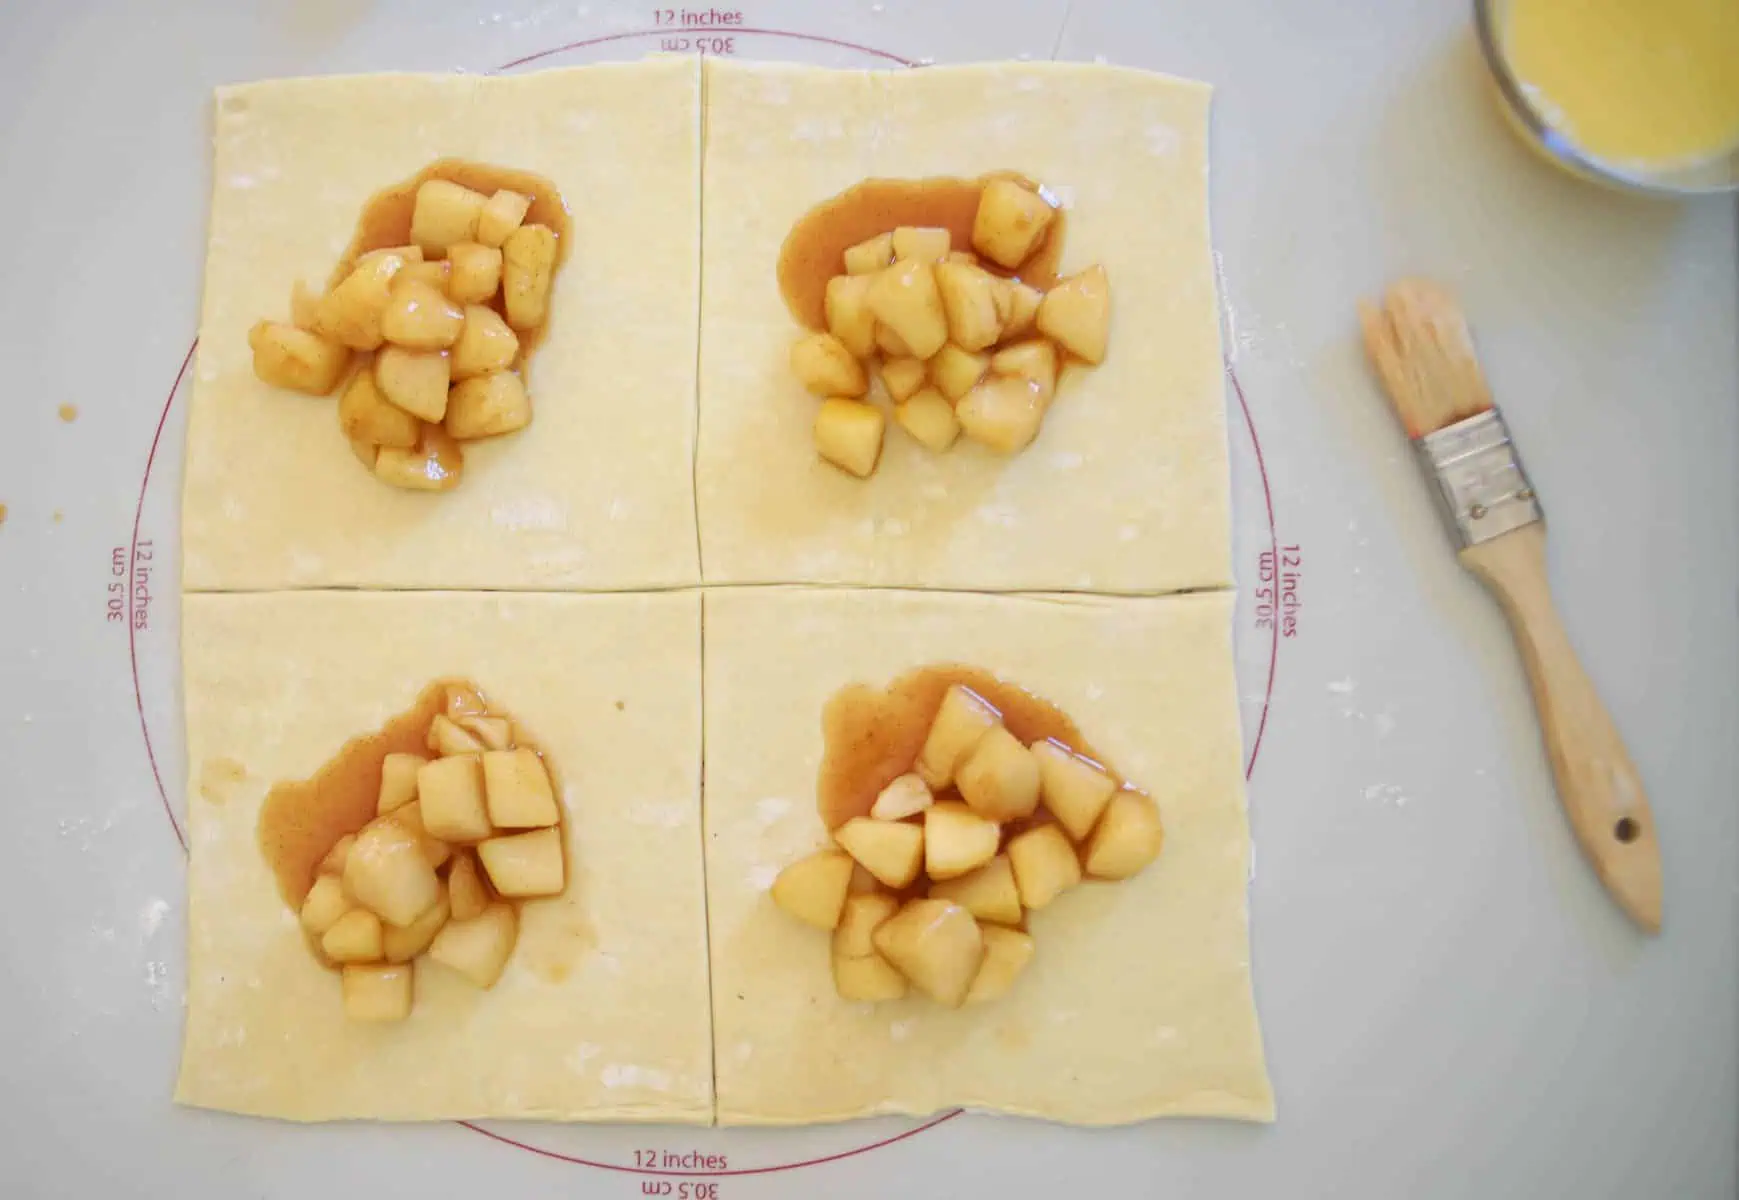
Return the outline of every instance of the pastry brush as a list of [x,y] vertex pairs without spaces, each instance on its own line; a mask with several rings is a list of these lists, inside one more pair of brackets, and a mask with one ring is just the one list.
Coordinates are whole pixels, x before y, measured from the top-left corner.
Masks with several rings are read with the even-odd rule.
[[1584,852],[1610,895],[1633,921],[1652,934],[1660,928],[1662,908],[1662,879],[1656,828],[1643,785],[1612,720],[1570,644],[1550,593],[1545,564],[1545,527],[1542,510],[1477,361],[1467,323],[1454,297],[1443,287],[1424,280],[1402,280],[1390,288],[1379,306],[1361,303],[1360,316],[1366,350],[1431,480],[1463,564],[1500,602],[1522,656],[1561,803]]

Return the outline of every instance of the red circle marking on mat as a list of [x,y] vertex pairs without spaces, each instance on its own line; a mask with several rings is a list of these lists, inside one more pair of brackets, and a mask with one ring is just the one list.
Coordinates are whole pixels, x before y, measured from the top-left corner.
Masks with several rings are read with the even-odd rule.
[[802,1161],[758,1167],[712,1171],[671,1171],[602,1163],[569,1155],[510,1138],[484,1128],[470,1121],[458,1121],[459,1125],[500,1143],[550,1159],[621,1173],[642,1175],[693,1178],[715,1178],[763,1175],[827,1164],[854,1157],[904,1141],[962,1115],[964,1110],[956,1109],[931,1118],[923,1124],[888,1138],[849,1150]]
[[509,61],[496,69],[496,73],[513,69],[570,51],[633,38],[655,36],[671,37],[688,34],[762,35],[829,45],[862,53],[909,67],[917,65],[915,61],[889,52],[847,41],[823,36],[782,30],[728,26],[670,26],[662,28],[606,35],[571,43]]
[[128,572],[128,649],[136,706],[146,751],[163,809],[184,852],[187,848],[187,840],[167,796],[156,758],[143,706],[139,677],[134,618],[134,585],[140,527],[147,488],[162,434],[175,396],[184,380],[193,358],[197,344],[197,337],[186,353],[167,396],[154,433],[147,457],[136,507],[129,549]]
[[[957,1109],[933,1117],[909,1130],[863,1146],[807,1160],[758,1167],[716,1171],[669,1171],[606,1163],[570,1155],[499,1134],[468,1120],[454,1123],[498,1143],[545,1158],[618,1173],[649,1176],[720,1178],[770,1174],[835,1163],[903,1142],[962,1115]],[[147,456],[135,511],[129,562],[129,618],[128,651],[141,732],[162,807],[185,855],[189,845],[163,785],[142,700],[135,635],[132,623],[132,587],[143,508],[163,430],[175,398],[185,380],[198,344],[196,338],[186,353],[164,403]],[[708,32],[781,37],[852,50],[910,67],[915,62],[886,51],[828,37],[781,30],[730,27],[681,29],[676,27],[607,35],[578,41],[513,60],[496,69],[499,73],[578,49],[634,38]],[[1262,486],[1271,549],[1277,548],[1277,534],[1271,486],[1260,441],[1244,391],[1229,361],[1225,366],[1252,442]],[[1271,631],[1270,658],[1261,712],[1246,767],[1246,780],[1252,775],[1265,733],[1274,686],[1279,640],[1277,626]]]

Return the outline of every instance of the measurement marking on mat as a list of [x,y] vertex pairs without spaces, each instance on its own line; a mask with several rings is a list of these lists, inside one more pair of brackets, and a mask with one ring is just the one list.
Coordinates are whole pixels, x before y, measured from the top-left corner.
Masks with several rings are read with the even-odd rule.
[[153,543],[148,539],[139,539],[134,546],[132,598],[132,628],[136,631],[149,630],[150,606],[153,598],[150,588],[153,557]]
[[741,27],[744,23],[742,10],[719,10],[715,8],[696,10],[665,8],[654,8],[653,13],[654,23],[659,26],[681,26],[687,28]]
[[107,622],[125,623],[127,550],[125,546],[114,546],[111,552],[109,577],[107,583],[107,605],[105,618]]
[[1277,622],[1281,637],[1292,638],[1297,636],[1302,605],[1300,590],[1302,578],[1302,553],[1299,544],[1289,544],[1264,551],[1259,555],[1258,574],[1259,583],[1256,592],[1256,628],[1263,630],[1274,629]]
[[634,1153],[635,1167],[643,1169],[699,1171],[722,1171],[728,1168],[727,1156],[723,1154],[708,1154],[697,1151],[684,1152],[666,1149],[636,1149]]
[[692,52],[702,55],[729,56],[735,54],[735,38],[713,35],[689,36],[684,35],[660,38],[659,49],[664,52]]
[[646,1196],[666,1196],[678,1200],[720,1200],[720,1184],[713,1182],[681,1182],[666,1180],[642,1180],[639,1186],[639,1194]]

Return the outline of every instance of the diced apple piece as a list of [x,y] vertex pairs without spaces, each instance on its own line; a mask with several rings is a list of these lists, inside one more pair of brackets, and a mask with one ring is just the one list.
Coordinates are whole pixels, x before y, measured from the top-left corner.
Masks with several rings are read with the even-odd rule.
[[1033,744],[1032,752],[1039,765],[1042,801],[1074,841],[1079,842],[1087,837],[1118,787],[1117,782],[1098,764],[1072,751],[1055,740],[1048,739]]
[[480,304],[491,298],[500,287],[504,254],[500,249],[473,242],[455,244],[449,251],[450,276],[446,282],[446,293],[460,305]]
[[1017,268],[1033,253],[1055,216],[1055,210],[1036,192],[1012,180],[998,179],[988,182],[981,193],[972,234],[972,246],[978,253],[1007,269]]
[[455,718],[455,723],[478,739],[484,749],[490,751],[511,749],[513,741],[513,726],[509,718],[481,715],[468,715]]
[[491,836],[493,830],[486,806],[480,755],[463,754],[444,757],[424,764],[418,771],[417,788],[423,824],[431,835],[444,841],[464,844],[478,842]]
[[909,357],[885,359],[879,369],[882,382],[890,397],[896,404],[903,403],[925,386],[927,366],[922,360]]
[[829,332],[857,359],[868,359],[876,350],[874,314],[867,308],[866,297],[871,280],[867,275],[838,275],[829,280],[825,295],[825,313]]
[[953,684],[945,693],[918,757],[915,771],[933,791],[940,791],[953,783],[957,766],[988,732],[1001,724],[1001,713],[975,692],[961,684]]
[[932,805],[924,814],[925,871],[933,882],[962,876],[988,863],[997,855],[1000,839],[1000,826],[957,801],[942,801]]
[[947,228],[900,226],[892,230],[891,245],[895,260],[916,260],[935,262],[945,257],[951,249],[951,237]]
[[475,439],[514,433],[529,424],[532,414],[531,403],[521,377],[514,371],[499,371],[492,374],[461,380],[451,388],[443,424],[449,435],[457,439]]
[[860,478],[866,478],[875,471],[881,452],[885,430],[885,418],[880,410],[868,404],[852,399],[830,398],[823,401],[816,414],[813,431],[816,448],[823,459]]
[[966,908],[978,921],[1014,925],[1021,921],[1023,910],[1011,866],[1006,855],[998,855],[981,867],[959,877],[932,883],[927,893],[932,897],[950,901]]
[[885,359],[906,359],[915,357],[913,350],[897,333],[887,326],[878,322],[876,326],[876,346]]
[[942,453],[949,449],[957,439],[960,427],[953,407],[936,388],[923,388],[895,408],[895,419],[918,442],[933,453]]
[[1031,751],[1003,726],[999,725],[987,733],[956,769],[956,785],[964,801],[976,812],[992,821],[1003,822],[1029,816],[1036,810],[1040,787],[1039,766]]
[[839,924],[855,862],[844,850],[825,849],[816,852],[786,867],[775,880],[770,894],[776,905],[799,920],[823,930],[832,930]]
[[379,446],[374,443],[356,437],[347,437],[347,443],[351,449],[354,457],[371,473],[375,471],[378,461]]
[[873,276],[865,300],[878,322],[896,335],[914,357],[928,360],[948,341],[948,326],[932,263],[917,260],[899,261]]
[[491,901],[492,897],[478,862],[468,850],[462,849],[455,853],[447,878],[448,896],[451,918],[455,920],[469,920],[481,914]]
[[1101,363],[1107,350],[1111,301],[1107,276],[1103,266],[1095,265],[1054,285],[1046,294],[1037,314],[1036,325],[1040,332],[1057,342],[1064,350],[1089,363]]
[[357,350],[375,350],[383,343],[382,316],[390,300],[393,286],[406,261],[401,255],[389,252],[371,256],[361,261],[323,298],[315,315],[314,330],[322,336]]
[[556,234],[545,225],[523,225],[511,233],[503,243],[502,292],[507,322],[514,330],[528,330],[542,325],[547,318],[550,292],[557,255]]
[[432,179],[421,183],[416,194],[410,226],[410,239],[430,256],[438,256],[457,243],[477,240],[481,213],[487,199],[480,193],[448,180]]
[[450,353],[451,379],[458,381],[508,370],[513,364],[520,347],[519,338],[495,310],[487,306],[473,304],[465,307],[463,327]]
[[920,991],[947,1007],[958,1007],[964,1000],[984,958],[984,940],[977,924],[965,908],[942,900],[914,899],[877,928],[872,938],[878,951]]
[[[420,434],[421,424],[416,417],[386,400],[376,384],[372,371],[366,367],[353,373],[341,394],[337,409],[341,430],[348,439],[375,447],[387,445],[405,449],[415,446]],[[372,453],[366,464],[373,468]]]
[[418,445],[408,450],[394,447],[382,447],[378,452],[375,465],[375,476],[382,481],[402,489],[424,491],[445,491],[457,486],[463,469],[463,454],[459,445],[438,425],[425,423],[421,429]]
[[1005,455],[1020,452],[1035,439],[1042,423],[1046,405],[1044,397],[1026,380],[1009,377],[993,377],[978,384],[956,406],[956,415],[965,436]]
[[430,750],[442,755],[481,754],[486,747],[477,735],[459,724],[457,720],[443,713],[435,716],[431,723],[426,739],[426,744]]
[[345,913],[321,937],[321,948],[327,959],[337,964],[374,962],[381,959],[383,951],[383,933],[381,919],[368,909],[356,908]]
[[322,859],[317,868],[319,874],[341,877],[349,852],[355,841],[355,834],[345,834],[337,841]]
[[363,1022],[390,1022],[407,1018],[412,1005],[414,968],[410,963],[395,965],[346,965],[342,972],[342,991],[344,1011],[348,1019]]
[[395,290],[413,281],[428,286],[445,295],[451,276],[451,263],[446,260],[425,262],[407,262],[395,278],[394,283]]
[[850,275],[861,275],[872,274],[888,266],[893,260],[893,239],[891,231],[866,240],[844,250],[843,260],[846,273]]
[[413,281],[428,286],[446,296],[452,273],[452,266],[449,260],[442,260],[419,262],[408,262],[395,278],[395,289]]
[[1058,365],[1054,344],[1040,338],[1014,344],[997,351],[990,360],[990,370],[996,375],[1026,380],[1037,392],[1046,404],[1055,396]]
[[420,423],[416,417],[386,400],[378,388],[371,371],[364,369],[355,372],[341,394],[337,409],[341,429],[346,437],[378,446],[385,445],[408,449],[416,445],[420,432]]
[[375,383],[388,401],[426,422],[439,422],[445,413],[450,380],[448,355],[441,351],[420,351],[386,344],[376,356],[374,365]]
[[251,328],[248,340],[253,353],[253,368],[257,377],[267,384],[313,395],[327,395],[336,386],[350,362],[350,350],[315,333],[284,323],[260,321]]
[[1160,812],[1154,800],[1143,792],[1124,790],[1113,795],[1085,848],[1085,866],[1088,874],[1099,879],[1118,880],[1132,877],[1156,859],[1163,845],[1164,835]]
[[300,924],[312,936],[321,937],[337,923],[352,906],[339,878],[328,875],[318,876],[303,900],[299,913]]
[[877,893],[847,896],[833,940],[834,954],[848,958],[858,958],[876,954],[872,936],[876,928],[894,914],[900,906],[899,901],[889,894]]
[[389,963],[406,963],[426,951],[439,931],[449,920],[451,913],[449,899],[444,889],[434,905],[410,925],[402,928],[390,925],[384,926],[382,940],[382,956]]
[[387,342],[413,350],[440,350],[452,346],[459,336],[464,320],[464,311],[436,287],[424,281],[413,279],[395,283],[389,300],[380,317],[380,329]]
[[468,920],[449,920],[436,935],[427,952],[429,958],[457,972],[479,988],[491,988],[500,977],[517,942],[518,920],[515,908],[509,903],[497,900],[477,916]]
[[876,1003],[901,999],[907,992],[906,978],[886,960],[877,954],[847,958],[835,952],[832,957],[833,974],[837,993],[844,1001]]
[[982,353],[971,353],[950,342],[929,362],[929,371],[937,390],[950,401],[957,401],[982,379],[990,363],[990,356]]
[[428,760],[417,754],[405,752],[395,752],[385,755],[382,764],[381,782],[376,815],[385,815],[415,800],[417,796],[417,772]]
[[565,860],[560,830],[552,827],[492,838],[479,844],[477,848],[478,857],[495,891],[504,897],[520,898],[558,895],[565,887]]
[[532,749],[521,748],[512,750],[492,750],[481,755],[488,817],[493,826],[504,829],[527,829],[551,826],[558,823],[560,815],[547,769],[541,757]]
[[487,705],[481,693],[472,685],[461,683],[450,683],[445,685],[446,699],[445,714],[450,720],[457,721],[462,717],[480,715],[487,711]]
[[944,261],[973,266],[981,266],[981,261],[977,255],[971,251],[956,249],[944,256]]
[[985,950],[983,961],[966,997],[966,1004],[984,1003],[999,998],[1007,992],[1032,959],[1036,947],[1032,936],[1018,930],[994,926],[980,928]]
[[499,248],[510,234],[520,226],[530,206],[530,196],[502,188],[490,196],[480,211],[477,229],[477,242],[487,247]]
[[854,861],[852,865],[852,871],[847,890],[849,895],[878,894],[881,890],[881,886],[874,876],[859,864]]
[[385,818],[394,822],[419,840],[425,856],[431,867],[438,868],[451,856],[451,845],[429,833],[423,821],[420,801],[414,801],[396,809]]
[[345,890],[354,900],[393,925],[409,926],[439,899],[439,882],[418,837],[391,817],[371,822],[360,831],[347,859],[343,880]]
[[804,336],[793,344],[789,355],[790,367],[800,383],[812,394],[821,397],[857,397],[867,392],[868,382],[862,366],[838,337],[828,333],[813,333]]
[[906,887],[915,879],[924,860],[924,829],[917,825],[860,817],[848,821],[834,832],[835,839],[842,848],[867,869],[883,884],[896,889]]
[[1007,852],[1023,906],[1032,910],[1042,909],[1059,895],[1081,881],[1081,868],[1074,849],[1062,829],[1057,824],[1042,824],[1025,831],[1010,840]]
[[950,341],[965,350],[978,351],[993,345],[1001,334],[1002,321],[996,305],[997,279],[979,267],[953,262],[943,262],[936,267],[936,281],[948,323]]
[[912,772],[897,778],[881,790],[871,808],[870,817],[882,821],[897,821],[921,813],[933,803],[933,796],[930,789],[919,776]]
[[1034,326],[1038,309],[1044,298],[1043,291],[1017,280],[1003,279],[997,281],[995,293],[998,313],[1002,327],[1002,337],[1006,340],[1027,334]]

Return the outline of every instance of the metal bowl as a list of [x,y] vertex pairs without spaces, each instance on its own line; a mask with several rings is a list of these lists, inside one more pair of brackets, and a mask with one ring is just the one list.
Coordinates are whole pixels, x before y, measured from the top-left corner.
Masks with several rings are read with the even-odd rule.
[[1504,113],[1523,140],[1553,164],[1585,179],[1624,190],[1661,196],[1690,196],[1739,190],[1739,147],[1729,154],[1696,163],[1652,170],[1638,167],[1622,167],[1587,155],[1571,139],[1548,123],[1529,100],[1525,87],[1511,69],[1501,32],[1511,0],[1474,0],[1475,24],[1482,53],[1493,80]]

